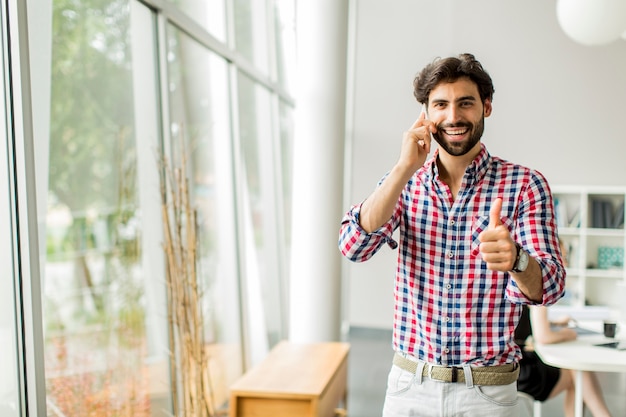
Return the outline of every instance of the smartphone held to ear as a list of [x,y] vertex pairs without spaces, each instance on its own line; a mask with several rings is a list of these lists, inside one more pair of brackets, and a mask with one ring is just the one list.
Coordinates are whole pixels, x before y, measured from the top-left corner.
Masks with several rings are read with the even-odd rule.
[[[428,116],[426,106],[424,103],[422,106],[421,113],[425,114],[424,115],[424,119],[427,120],[428,120]],[[434,137],[432,131],[429,131],[430,136],[431,140],[431,146],[433,146],[432,142],[436,142]],[[421,146],[424,146],[423,141],[419,141]]]

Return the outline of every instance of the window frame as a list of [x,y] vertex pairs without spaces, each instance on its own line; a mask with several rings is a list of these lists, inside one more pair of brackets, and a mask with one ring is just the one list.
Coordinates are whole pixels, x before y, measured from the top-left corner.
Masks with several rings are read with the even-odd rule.
[[43,357],[43,343],[42,316],[38,226],[35,179],[34,142],[27,12],[27,3],[19,0],[7,0],[2,10],[2,29],[3,75],[6,124],[6,153],[10,219],[2,219],[10,222],[11,237],[12,275],[14,286],[17,376],[20,399],[19,412],[28,415],[45,415],[46,410],[45,373]]

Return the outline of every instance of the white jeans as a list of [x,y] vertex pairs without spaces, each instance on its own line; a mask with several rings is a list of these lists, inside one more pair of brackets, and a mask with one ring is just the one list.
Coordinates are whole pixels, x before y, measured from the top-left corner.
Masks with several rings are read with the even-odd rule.
[[411,417],[415,416],[426,417],[519,417],[519,411],[516,382],[506,385],[484,386],[462,383],[451,383],[432,380],[427,377],[421,377],[421,372],[417,375],[402,369],[394,365],[389,373],[387,391],[383,411],[383,417]]

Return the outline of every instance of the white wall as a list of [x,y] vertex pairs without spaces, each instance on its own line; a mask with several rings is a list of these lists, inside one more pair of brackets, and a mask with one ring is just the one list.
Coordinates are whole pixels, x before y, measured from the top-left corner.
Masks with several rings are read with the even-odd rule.
[[[392,165],[398,156],[402,133],[417,118],[420,107],[413,97],[412,82],[416,73],[436,56],[456,55],[463,52],[473,53],[491,75],[495,88],[492,116],[486,120],[484,142],[492,154],[538,169],[547,177],[551,184],[626,185],[626,41],[620,40],[606,46],[586,47],[570,41],[558,26],[555,0],[526,0],[522,1],[480,0],[465,1],[455,0],[355,0],[356,23],[354,70],[351,102],[353,118],[347,128],[352,151],[348,158],[348,201],[357,202],[367,197],[379,179]],[[346,261],[348,315],[351,326],[390,328],[392,323],[393,291],[396,252],[386,248],[369,261],[360,265]]]

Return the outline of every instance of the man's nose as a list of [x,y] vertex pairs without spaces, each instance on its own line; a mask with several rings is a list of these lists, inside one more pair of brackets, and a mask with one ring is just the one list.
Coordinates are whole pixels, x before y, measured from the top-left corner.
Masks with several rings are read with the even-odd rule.
[[459,108],[456,106],[449,106],[448,111],[447,118],[449,123],[454,123],[460,119],[461,112]]

